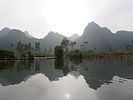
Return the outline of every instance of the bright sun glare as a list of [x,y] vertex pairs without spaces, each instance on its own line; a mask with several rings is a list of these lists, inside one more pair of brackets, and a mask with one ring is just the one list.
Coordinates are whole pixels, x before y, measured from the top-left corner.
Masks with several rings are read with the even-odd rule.
[[70,95],[68,94],[66,94],[66,98],[69,99],[70,97]]
[[[81,31],[81,28],[84,23],[89,22],[86,20],[90,17],[86,14],[89,13],[89,9],[87,4],[86,1],[87,0],[46,0],[44,6],[43,10],[43,14],[45,17],[49,25],[52,26],[52,30],[55,31],[59,32],[63,33],[61,32],[66,32],[66,29],[68,33],[71,32],[69,33],[74,33],[76,31]],[[69,34],[64,34],[67,35]]]

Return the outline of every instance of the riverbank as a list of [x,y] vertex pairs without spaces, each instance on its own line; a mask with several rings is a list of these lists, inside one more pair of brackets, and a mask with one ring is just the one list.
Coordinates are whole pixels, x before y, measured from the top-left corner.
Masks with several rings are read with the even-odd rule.
[[[122,58],[133,57],[133,54],[93,54],[91,55],[82,55],[82,58],[79,58],[82,59],[97,59],[100,58],[98,59],[102,58],[106,58],[104,59],[109,58]],[[28,60],[41,59],[57,59],[53,56],[36,56],[32,58],[27,57],[25,58],[1,58],[0,60]],[[67,58],[74,59],[79,59],[78,57],[69,57]]]

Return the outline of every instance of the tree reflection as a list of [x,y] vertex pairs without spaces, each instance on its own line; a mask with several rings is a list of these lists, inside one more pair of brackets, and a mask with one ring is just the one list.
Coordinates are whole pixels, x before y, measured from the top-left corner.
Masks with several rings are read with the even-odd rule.
[[64,66],[64,59],[56,59],[55,62],[55,68],[57,69],[61,69],[62,70]]
[[64,76],[68,74],[70,72],[69,67],[69,59],[65,58],[67,59],[56,59],[55,62],[55,68],[58,69],[62,70],[64,74]]
[[4,60],[0,61],[0,70],[5,69],[7,69],[13,67],[15,62],[14,60],[6,61],[7,60]]
[[35,70],[36,72],[40,71],[40,62],[41,61],[37,60],[35,62]]
[[16,61],[15,68],[16,66],[17,71],[21,73],[21,71],[30,71],[31,70],[33,66],[33,62],[35,61],[31,60],[22,60],[20,61]]
[[[34,75],[38,73],[42,73],[46,76],[52,81],[53,81],[61,77],[68,75],[68,73],[73,75],[73,76],[77,77],[80,75],[83,75],[84,77],[84,78],[91,88],[96,89],[105,83],[109,83],[111,82],[113,77],[116,76],[118,76],[124,78],[128,78],[133,79],[132,75],[133,73],[133,59],[131,58],[127,58],[122,61],[120,60],[122,59],[106,59],[106,62],[105,59],[92,59],[80,60],[70,59],[72,60],[66,59],[58,59],[54,60],[42,59],[44,60],[37,59],[33,61],[19,61],[13,62],[15,61],[9,62],[0,62],[0,67],[1,71],[0,76],[1,80],[3,77],[8,83],[6,83],[6,86],[9,82],[9,84],[14,84],[18,83],[22,81],[29,76]],[[4,81],[0,80],[0,83],[5,84]],[[76,74],[78,71],[79,75]]]
[[70,62],[74,63],[76,65],[80,65],[78,64],[82,63],[82,59],[70,59]]

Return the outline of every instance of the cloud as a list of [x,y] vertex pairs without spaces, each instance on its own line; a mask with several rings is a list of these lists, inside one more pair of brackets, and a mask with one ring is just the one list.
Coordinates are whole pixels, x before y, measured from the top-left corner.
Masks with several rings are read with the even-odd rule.
[[[133,15],[132,9],[133,11],[133,1],[131,0],[0,0],[0,28],[6,27],[15,28],[19,29],[23,31],[27,31],[34,36],[39,37],[43,37],[50,31],[57,31],[62,34],[71,36],[73,33],[77,33],[82,34],[84,29],[88,23],[92,21],[96,21],[100,25],[109,27],[114,32],[118,30],[133,30],[133,25],[132,21]],[[45,15],[49,14],[51,15],[45,16],[43,15],[47,14]],[[49,9],[45,9],[45,5],[47,8]],[[49,2],[48,4],[47,6],[47,2]],[[48,24],[51,23],[53,24]]]
[[133,30],[133,22],[132,24],[133,18],[132,20],[133,16],[133,11],[132,13],[133,7],[133,1],[129,0],[119,0],[115,1],[112,1],[112,3],[98,15],[97,16],[95,19],[96,20],[98,20],[96,21],[104,26],[105,26],[109,27],[113,32],[115,32],[119,30]]
[[41,37],[48,32],[48,26],[47,21],[43,17],[41,12],[42,10],[42,6],[44,2],[44,0],[9,0],[11,1],[7,0],[0,0],[0,20],[1,24],[0,27],[2,28],[8,26],[6,27],[16,28],[20,29],[24,31],[26,30],[30,32],[31,34],[32,32],[32,35],[39,37]]

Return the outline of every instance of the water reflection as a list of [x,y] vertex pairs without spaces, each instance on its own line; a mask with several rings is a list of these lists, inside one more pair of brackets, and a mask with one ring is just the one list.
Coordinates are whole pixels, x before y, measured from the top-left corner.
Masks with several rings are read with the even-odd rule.
[[14,66],[15,61],[0,61],[0,70],[6,69],[10,68]]
[[133,100],[133,80],[125,79],[121,78],[117,76],[114,76],[112,80],[112,83],[108,84],[109,85],[105,84],[103,85],[99,88],[98,89],[96,92],[97,96],[99,100]]
[[22,61],[4,62],[0,62],[0,100],[54,100],[64,100],[68,99],[73,100],[89,100],[87,99],[94,100],[132,100],[133,98],[133,64],[133,59],[129,58],[125,58],[127,59],[99,59],[81,60],[83,61],[77,60],[71,60],[67,59],[63,60],[64,59],[56,60],[37,59],[34,61]]
[[[0,89],[0,100],[70,100],[82,100],[82,99],[86,100],[90,99],[92,100],[96,100],[95,91],[93,89],[89,88],[85,81],[84,80],[83,76],[79,76],[76,80],[74,76],[70,75],[64,77],[59,79],[59,81],[53,81],[51,82],[47,77],[42,74],[37,74],[28,79],[26,82],[22,82],[18,85],[13,85],[5,87],[1,86]],[[81,94],[81,92],[82,93],[82,97]],[[82,89],[82,92],[81,91]]]

